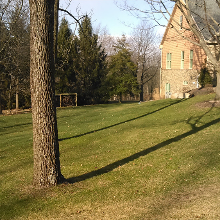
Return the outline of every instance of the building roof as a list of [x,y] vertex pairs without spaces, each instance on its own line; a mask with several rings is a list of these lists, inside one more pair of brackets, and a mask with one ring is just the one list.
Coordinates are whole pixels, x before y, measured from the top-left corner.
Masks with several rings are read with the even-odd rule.
[[[215,35],[216,35],[217,32],[219,35],[220,15],[220,8],[216,0],[193,0],[189,0],[189,8],[195,21],[197,25],[204,37],[206,41],[211,41],[213,38],[212,34]],[[206,13],[205,11],[206,8]]]
[[[220,8],[216,1],[216,0],[189,0],[189,8],[194,19],[198,27],[206,41],[212,41],[213,39],[212,33],[214,35],[219,35],[220,37]],[[170,24],[177,8],[177,5],[175,4],[173,11],[167,26],[161,42],[161,45],[163,45],[166,36],[169,28],[168,27]],[[204,5],[204,1],[205,1],[206,10],[205,14]],[[206,22],[208,19],[208,23]]]

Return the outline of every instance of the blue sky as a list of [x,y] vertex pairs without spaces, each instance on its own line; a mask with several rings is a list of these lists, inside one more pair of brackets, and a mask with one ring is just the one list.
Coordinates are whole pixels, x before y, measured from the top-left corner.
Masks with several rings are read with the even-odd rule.
[[[68,9],[73,15],[77,15],[76,8],[80,9],[80,13],[84,14],[87,13],[92,15],[92,24],[94,28],[98,26],[99,25],[101,25],[101,29],[102,28],[106,27],[110,35],[119,36],[123,34],[128,35],[130,35],[133,29],[131,28],[133,27],[140,23],[140,19],[138,19],[131,15],[129,12],[121,10],[116,4],[116,0],[72,0],[70,5]],[[146,6],[143,1],[139,0],[129,0],[127,1],[136,5],[134,6],[138,6],[138,3],[140,8],[144,9]],[[68,1],[64,0],[60,1],[60,7],[65,8]],[[117,0],[118,4],[124,3],[123,2],[123,0]],[[72,21],[69,16],[65,16],[70,22]]]

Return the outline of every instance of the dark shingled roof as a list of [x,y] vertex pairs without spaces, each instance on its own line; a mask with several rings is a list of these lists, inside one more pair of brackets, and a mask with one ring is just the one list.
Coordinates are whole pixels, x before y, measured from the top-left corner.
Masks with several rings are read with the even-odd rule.
[[[220,8],[216,2],[216,0],[205,0],[206,6],[206,10],[207,12],[205,14],[204,5],[204,1],[202,0],[189,0],[189,8],[195,21],[197,24],[205,39],[205,40],[210,41],[212,41],[213,37],[212,34],[216,35],[216,33],[220,33],[219,29],[220,27]],[[208,22],[206,22],[206,17],[207,15]],[[209,25],[206,24],[208,23]],[[214,31],[213,29],[214,27]]]

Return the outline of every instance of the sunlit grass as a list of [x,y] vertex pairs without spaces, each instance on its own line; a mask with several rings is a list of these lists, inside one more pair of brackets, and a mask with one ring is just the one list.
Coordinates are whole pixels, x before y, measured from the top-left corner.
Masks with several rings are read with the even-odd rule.
[[[151,219],[167,219],[171,218],[182,219],[193,219],[200,215],[209,213],[214,218],[220,214],[216,209],[206,211],[198,208],[204,206],[212,208],[219,205],[219,163],[220,155],[219,144],[220,140],[219,133],[220,112],[218,108],[199,108],[194,105],[201,101],[212,99],[214,95],[207,95],[185,100],[164,100],[142,103],[111,104],[58,109],[58,122],[60,146],[60,155],[62,174],[72,183],[52,188],[39,190],[32,187],[32,132],[31,115],[27,114],[12,116],[0,116],[0,185],[1,189],[0,200],[0,219]],[[206,205],[212,200],[211,207]],[[203,190],[203,197],[198,189]],[[192,201],[198,202],[198,207]]]

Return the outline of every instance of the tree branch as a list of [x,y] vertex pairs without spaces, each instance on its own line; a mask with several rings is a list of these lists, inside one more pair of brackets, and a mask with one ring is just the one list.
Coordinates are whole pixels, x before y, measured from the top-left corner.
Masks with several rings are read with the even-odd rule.
[[59,10],[66,13],[71,17],[79,24],[80,28],[82,28],[80,21],[80,19],[84,18],[86,16],[84,16],[79,19],[78,19],[72,14],[67,10],[65,9],[60,8],[57,10]]

